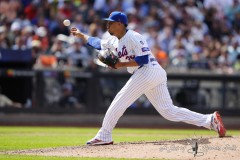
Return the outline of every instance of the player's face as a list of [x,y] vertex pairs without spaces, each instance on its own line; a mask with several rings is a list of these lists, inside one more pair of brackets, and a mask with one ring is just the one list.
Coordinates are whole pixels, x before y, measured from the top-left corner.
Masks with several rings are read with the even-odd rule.
[[119,28],[121,23],[119,22],[114,22],[108,21],[107,23],[107,27],[108,31],[111,35],[115,35],[116,37],[116,35],[119,31]]
[[107,23],[107,27],[108,31],[111,35],[114,35],[114,24],[115,22],[108,21]]

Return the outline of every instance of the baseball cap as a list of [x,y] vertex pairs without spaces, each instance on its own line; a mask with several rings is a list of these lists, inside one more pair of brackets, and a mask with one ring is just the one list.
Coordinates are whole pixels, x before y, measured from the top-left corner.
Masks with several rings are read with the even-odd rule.
[[118,11],[115,11],[111,13],[108,18],[104,18],[103,20],[115,22],[120,22],[124,24],[125,25],[129,24],[128,23],[128,20],[126,14],[123,13]]

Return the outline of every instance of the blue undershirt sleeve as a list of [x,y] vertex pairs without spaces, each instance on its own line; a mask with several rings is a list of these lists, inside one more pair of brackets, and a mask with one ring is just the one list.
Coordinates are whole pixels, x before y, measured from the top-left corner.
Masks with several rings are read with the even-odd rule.
[[148,63],[148,56],[150,55],[146,55],[142,56],[138,56],[134,58],[136,59],[134,59],[139,66],[143,65]]
[[101,39],[96,37],[89,37],[87,42],[87,46],[88,45],[98,50],[101,50]]

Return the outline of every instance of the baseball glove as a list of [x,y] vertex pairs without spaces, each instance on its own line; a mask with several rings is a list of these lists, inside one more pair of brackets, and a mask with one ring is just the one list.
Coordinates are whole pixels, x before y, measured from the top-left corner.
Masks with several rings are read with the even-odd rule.
[[104,54],[107,56],[105,57],[100,54],[97,55],[98,59],[103,63],[112,68],[117,69],[115,66],[116,64],[119,60],[117,56],[116,56],[112,53],[110,52],[112,51],[105,51],[110,53]]

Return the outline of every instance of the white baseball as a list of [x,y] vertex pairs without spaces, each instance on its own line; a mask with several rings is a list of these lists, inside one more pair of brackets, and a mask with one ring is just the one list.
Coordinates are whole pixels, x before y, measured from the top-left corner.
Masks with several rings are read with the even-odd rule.
[[66,19],[63,21],[63,24],[66,26],[70,26],[71,23],[70,20]]

